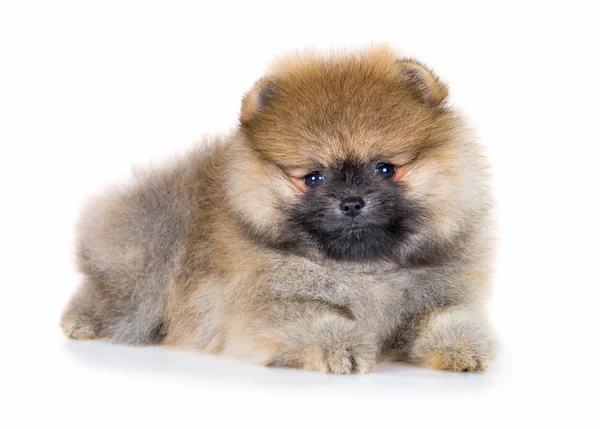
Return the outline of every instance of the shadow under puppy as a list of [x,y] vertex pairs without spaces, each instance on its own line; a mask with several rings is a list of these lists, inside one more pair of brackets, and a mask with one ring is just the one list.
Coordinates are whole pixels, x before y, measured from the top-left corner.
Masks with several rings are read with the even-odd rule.
[[89,202],[78,225],[78,261],[85,280],[66,308],[60,324],[67,336],[77,339],[106,338],[123,344],[159,344],[209,353],[221,353],[264,365],[292,367],[337,373],[368,372],[382,359],[400,360],[442,370],[475,371],[485,370],[494,355],[494,342],[483,311],[489,274],[489,221],[490,201],[486,160],[458,114],[445,104],[448,89],[422,63],[400,57],[383,45],[358,51],[325,55],[309,52],[279,59],[243,99],[239,126],[230,136],[218,138],[159,169],[137,172],[133,184],[108,191]]

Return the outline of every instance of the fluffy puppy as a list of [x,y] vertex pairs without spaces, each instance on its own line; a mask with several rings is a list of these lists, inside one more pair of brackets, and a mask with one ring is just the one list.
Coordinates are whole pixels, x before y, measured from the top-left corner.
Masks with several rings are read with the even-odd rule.
[[466,130],[459,115],[445,103],[448,89],[423,63],[400,57],[387,47],[373,47],[361,51],[328,55],[305,53],[280,59],[243,99],[239,126],[230,136],[215,140],[160,169],[138,173],[133,184],[95,197],[84,211],[78,229],[78,262],[85,279],[65,310],[61,324],[66,336],[77,339],[106,338],[122,344],[159,344],[202,352],[226,354],[255,363],[338,373],[363,373],[373,370],[378,359],[400,360],[441,370],[484,371],[494,355],[494,342],[483,311],[489,274],[489,220],[490,202],[487,165],[480,148]]

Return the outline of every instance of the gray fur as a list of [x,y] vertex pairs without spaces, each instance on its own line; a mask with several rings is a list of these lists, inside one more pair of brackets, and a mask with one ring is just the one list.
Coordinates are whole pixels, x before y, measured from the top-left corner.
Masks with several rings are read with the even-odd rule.
[[[80,269],[86,276],[86,281],[70,302],[67,314],[85,315],[93,326],[96,335],[110,338],[115,342],[131,344],[151,344],[160,340],[166,301],[176,275],[175,269],[183,255],[185,239],[191,220],[190,202],[185,187],[192,184],[185,182],[187,162],[164,170],[140,172],[129,187],[115,188],[91,201],[84,210],[78,227],[79,233],[77,248]],[[183,180],[184,185],[177,184]]]

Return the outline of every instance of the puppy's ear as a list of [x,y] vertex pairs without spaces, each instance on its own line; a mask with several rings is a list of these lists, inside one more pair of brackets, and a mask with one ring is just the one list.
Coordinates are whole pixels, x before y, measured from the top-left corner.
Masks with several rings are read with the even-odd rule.
[[431,106],[435,106],[439,105],[446,99],[448,92],[447,88],[432,71],[419,62],[411,59],[397,60],[397,64],[400,70],[400,76],[407,84],[411,86],[422,100],[427,104]]
[[275,96],[275,88],[274,83],[265,77],[256,82],[251,90],[243,97],[240,115],[240,120],[242,123],[246,123],[256,116],[258,113],[272,102]]

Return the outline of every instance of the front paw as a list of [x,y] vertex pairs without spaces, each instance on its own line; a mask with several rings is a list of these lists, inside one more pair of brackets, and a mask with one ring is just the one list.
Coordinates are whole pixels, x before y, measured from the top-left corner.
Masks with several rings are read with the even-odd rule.
[[485,371],[495,356],[496,344],[484,316],[479,312],[463,310],[456,310],[435,314],[419,334],[412,351],[412,361],[432,369],[456,372],[476,372]]
[[357,329],[353,322],[332,318],[325,323],[315,332],[314,343],[304,351],[304,365],[306,369],[337,374],[363,374],[374,370],[378,355],[378,349],[374,336]]
[[488,351],[481,350],[471,344],[459,344],[452,347],[447,347],[431,352],[429,356],[426,356],[423,363],[426,367],[437,370],[443,370],[455,372],[480,372],[486,370],[490,360]]

